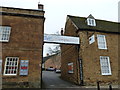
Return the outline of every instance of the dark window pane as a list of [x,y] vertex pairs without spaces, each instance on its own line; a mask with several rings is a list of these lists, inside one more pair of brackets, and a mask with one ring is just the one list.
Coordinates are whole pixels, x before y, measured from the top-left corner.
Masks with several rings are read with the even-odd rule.
[[16,60],[15,65],[17,65],[17,61]]
[[12,61],[12,58],[10,58],[10,61]]
[[6,65],[9,65],[9,63],[8,61]]
[[16,71],[16,69],[14,72],[15,75]]
[[6,69],[8,69],[8,66],[6,66]]
[[7,70],[6,69],[5,74],[7,74]]

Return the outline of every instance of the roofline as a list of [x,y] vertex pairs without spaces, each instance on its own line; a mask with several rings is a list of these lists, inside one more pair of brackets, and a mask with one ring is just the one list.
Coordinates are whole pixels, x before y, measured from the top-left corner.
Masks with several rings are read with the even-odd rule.
[[[75,32],[84,31],[93,31],[100,32],[107,33],[120,34],[119,30],[115,32],[113,31],[107,31],[91,28],[93,29],[88,28],[90,29],[86,28],[80,28],[77,26],[76,25],[77,29],[76,27],[77,31]],[[72,20],[72,16],[74,18],[81,18],[88,19],[85,17],[81,17],[77,16],[67,15],[68,19],[69,19],[74,23]],[[119,26],[120,22],[107,21],[105,20],[95,19],[102,22],[107,22],[117,24]],[[118,28],[119,28],[120,27],[118,27]]]
[[44,18],[45,20],[45,17],[40,15],[35,15],[23,14],[14,13],[4,12],[0,12],[0,15],[4,15],[13,16],[17,16],[26,17],[39,18]]
[[[120,22],[111,21],[99,19],[94,18],[96,19],[96,20],[108,22],[120,24]],[[87,17],[83,17],[77,16],[68,15],[66,16],[71,17],[82,18],[86,18],[87,20]]]
[[33,11],[44,12],[45,14],[45,11],[38,9],[26,9],[22,8],[10,7],[0,6],[0,8],[1,8],[14,9],[22,10]]
[[42,63],[46,62],[48,60],[52,57],[56,56],[57,55],[61,53],[60,52],[50,55],[43,57]]
[[58,53],[57,53],[50,55],[43,57],[43,58],[47,57],[51,57],[56,55],[60,53],[59,51]]
[[91,29],[90,29],[83,28],[79,29],[75,32],[84,31],[93,31],[98,32],[109,33],[116,34],[120,34],[120,32],[116,32],[106,31],[101,30]]

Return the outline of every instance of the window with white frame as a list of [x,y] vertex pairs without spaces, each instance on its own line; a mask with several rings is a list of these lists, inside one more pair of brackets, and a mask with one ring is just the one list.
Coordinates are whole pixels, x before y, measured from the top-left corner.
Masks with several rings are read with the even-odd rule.
[[18,65],[19,58],[17,57],[7,57],[6,59],[4,71],[4,75],[17,75]]
[[97,35],[98,47],[100,49],[107,49],[106,40],[105,35]]
[[95,19],[87,18],[87,24],[90,26],[96,26],[96,24]]
[[0,42],[8,42],[9,40],[10,35],[11,27],[7,26],[0,26]]
[[112,75],[111,70],[110,64],[110,60],[108,56],[100,56],[100,60],[101,70],[102,75]]

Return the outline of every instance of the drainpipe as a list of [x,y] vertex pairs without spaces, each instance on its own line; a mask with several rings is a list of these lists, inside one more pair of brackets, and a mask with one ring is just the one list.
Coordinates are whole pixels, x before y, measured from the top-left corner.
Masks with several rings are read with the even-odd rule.
[[82,59],[79,59],[80,67],[80,85],[83,85],[84,84],[83,79],[83,68],[82,63]]
[[[79,53],[78,55],[78,60],[79,64],[80,76],[80,85],[83,85],[84,84],[83,77],[83,65],[82,60],[79,55]],[[78,53],[80,52],[80,44],[78,47]]]

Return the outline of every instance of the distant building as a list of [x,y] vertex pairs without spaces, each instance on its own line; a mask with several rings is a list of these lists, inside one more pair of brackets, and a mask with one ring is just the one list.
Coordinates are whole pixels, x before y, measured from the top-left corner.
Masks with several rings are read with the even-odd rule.
[[61,67],[61,53],[57,53],[52,55],[47,55],[47,56],[43,58],[44,62],[43,65],[43,69],[44,67],[47,71],[48,68],[60,69]]
[[40,88],[41,86],[41,73],[42,55],[43,41],[44,27],[44,23],[45,19],[44,14],[43,5],[39,4],[39,9],[37,10],[29,9],[25,9],[9,7],[0,7],[0,18],[2,18],[2,22],[0,22],[0,45],[2,46],[0,54],[0,60],[2,61],[0,65],[2,65],[0,69],[2,68],[1,72],[2,74],[2,78],[3,88],[12,87],[12,88],[19,87],[31,87]]
[[83,17],[73,16],[68,15],[65,27],[64,35],[67,36],[76,36],[80,38],[80,45],[61,45],[61,77],[64,79],[77,84],[92,85],[96,85],[96,81],[100,81],[100,84],[108,85],[110,83],[114,84],[118,84],[118,76],[119,72],[118,64],[119,60],[118,53],[118,36],[120,36],[120,32],[118,30],[118,24],[120,23],[108,21],[96,19],[91,15],[90,14],[87,18]]

